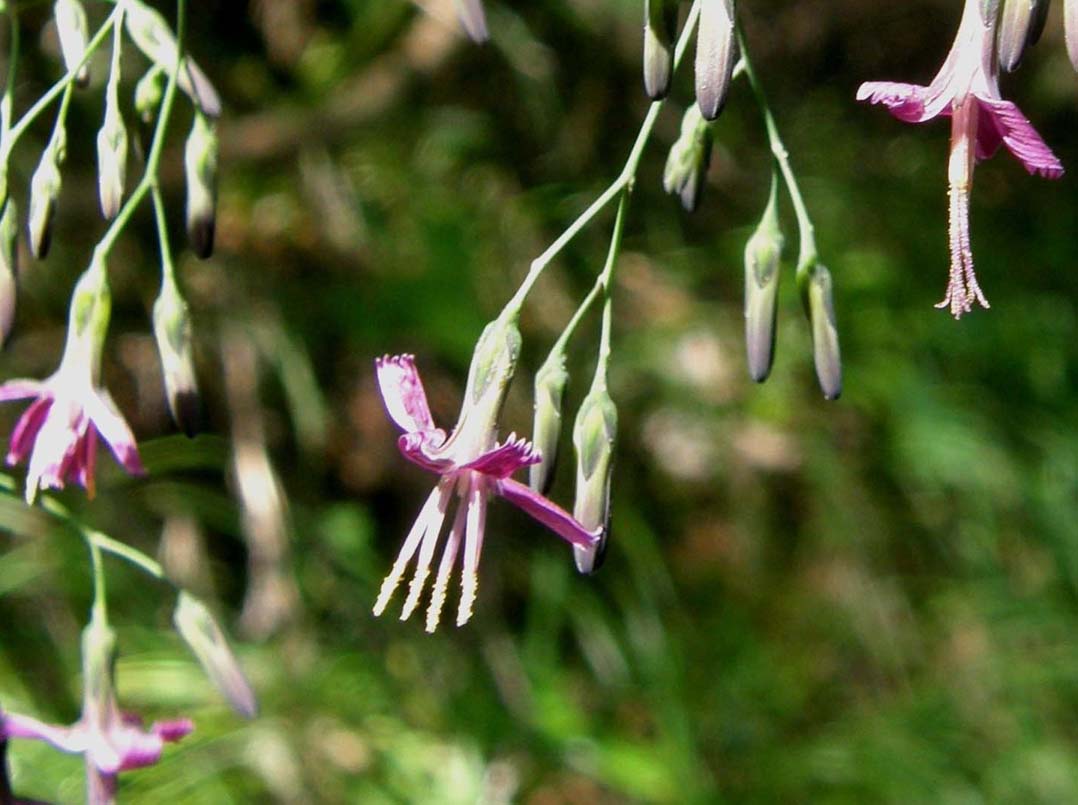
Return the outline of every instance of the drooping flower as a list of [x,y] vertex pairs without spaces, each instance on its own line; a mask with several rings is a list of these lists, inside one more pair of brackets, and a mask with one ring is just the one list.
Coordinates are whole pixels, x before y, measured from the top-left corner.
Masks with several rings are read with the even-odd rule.
[[109,313],[109,293],[103,278],[105,267],[94,265],[83,275],[73,295],[67,342],[59,368],[46,380],[14,379],[0,385],[0,402],[24,399],[34,399],[12,430],[7,461],[12,466],[30,457],[26,483],[26,499],[32,503],[38,489],[61,488],[68,482],[79,483],[93,496],[97,439],[99,435],[108,445],[116,459],[130,474],[139,475],[144,473],[133,434],[108,392],[99,384],[101,349]]
[[506,498],[573,545],[589,547],[597,543],[600,533],[586,529],[566,511],[511,476],[518,470],[540,461],[540,454],[526,440],[511,434],[505,441],[497,442],[496,422],[520,343],[506,345],[495,321],[481,339],[471,371],[460,420],[451,435],[435,426],[412,355],[386,356],[376,362],[378,382],[389,416],[404,432],[397,442],[404,457],[441,477],[421,511],[381,589],[373,613],[382,614],[411,560],[418,555],[416,568],[400,619],[407,619],[416,608],[423,592],[453,496],[461,500],[441,555],[426,621],[427,632],[433,632],[438,624],[452,570],[462,549],[462,591],[456,622],[459,627],[470,619],[477,590],[477,570],[484,537],[487,501],[493,494]]
[[991,157],[1002,144],[1022,163],[1029,173],[1055,179],[1063,176],[1063,165],[1014,103],[1002,99],[998,84],[999,71],[995,47],[998,5],[977,0],[966,0],[962,19],[950,52],[938,74],[928,86],[889,82],[865,82],[858,90],[857,99],[886,105],[894,117],[906,122],[921,123],[939,116],[950,116],[952,120],[949,178],[950,279],[946,296],[936,307],[948,308],[956,318],[971,310],[974,300],[987,309],[988,303],[976,280],[969,236],[969,201],[975,162]]
[[80,720],[69,726],[52,725],[29,716],[0,712],[0,737],[7,739],[23,738],[41,740],[66,753],[84,755],[87,779],[87,799],[90,805],[107,805],[115,800],[118,773],[155,764],[159,760],[165,743],[179,741],[193,730],[193,723],[187,718],[154,723],[146,730],[138,717],[120,712],[113,683],[113,666],[116,638],[107,625],[95,618],[85,629],[83,635],[83,664],[84,686],[83,712]]

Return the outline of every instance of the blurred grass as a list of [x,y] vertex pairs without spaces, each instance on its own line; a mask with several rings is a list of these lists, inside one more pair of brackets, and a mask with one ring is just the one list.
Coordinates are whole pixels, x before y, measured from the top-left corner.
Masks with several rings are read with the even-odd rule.
[[[567,548],[506,506],[492,510],[475,621],[427,638],[416,623],[369,616],[374,596],[431,480],[400,460],[372,380],[372,359],[385,352],[416,351],[437,420],[454,421],[472,344],[537,254],[619,170],[646,105],[639,83],[639,4],[488,2],[494,43],[475,49],[406,2],[205,2],[192,20],[193,52],[227,97],[218,255],[205,264],[183,255],[179,272],[196,314],[209,435],[192,442],[171,435],[148,325],[157,253],[147,211],[112,263],[116,298],[107,379],[143,442],[152,477],[135,483],[104,467],[98,499],[64,498],[97,527],[155,554],[165,523],[189,516],[201,529],[193,550],[208,595],[237,630],[254,568],[231,484],[230,413],[222,377],[221,332],[232,326],[255,347],[262,436],[288,497],[289,550],[277,562],[298,593],[277,635],[238,646],[263,702],[263,717],[247,725],[230,716],[168,629],[170,594],[125,566],[109,562],[111,603],[123,653],[118,672],[122,701],[151,718],[186,712],[199,728],[155,767],[126,775],[120,792],[129,802],[249,802],[1078,802],[1078,547],[1078,414],[1072,181],[1032,180],[1005,154],[979,167],[973,201],[974,254],[992,309],[955,321],[933,309],[946,280],[946,124],[909,127],[852,100],[862,79],[929,80],[945,53],[957,4],[924,0],[885,7],[859,0],[742,3],[744,21],[834,275],[848,389],[837,405],[821,401],[812,373],[807,327],[789,273],[781,290],[777,364],[766,386],[749,383],[742,360],[741,249],[767,198],[767,150],[747,88],[736,85],[721,122],[703,208],[688,217],[657,186],[680,115],[665,113],[637,184],[619,277],[612,385],[622,423],[615,488],[614,536],[606,568],[593,579],[576,576]],[[83,549],[74,537],[0,501],[0,523],[15,532],[0,557],[0,705],[60,721],[78,717],[78,637],[91,595]],[[66,297],[96,233],[91,137],[73,139],[54,256],[23,269],[18,328],[6,356],[4,376],[49,373],[59,356]],[[530,429],[529,376],[601,266],[611,220],[602,219],[571,246],[540,284],[525,319],[524,367],[506,408],[505,431]],[[1078,164],[1077,91],[1054,16],[1043,41],[1005,86],[1068,166]],[[21,742],[10,753],[20,793],[69,803],[83,796],[79,761]],[[583,396],[593,363],[594,318],[571,350],[570,406]],[[37,56],[19,99],[30,101],[54,65]],[[95,130],[95,95],[77,100],[84,131]],[[175,172],[166,188],[177,229],[183,194]],[[571,500],[571,464],[564,463],[553,494]],[[24,182],[37,154],[22,153],[14,175]],[[673,107],[689,98],[691,79],[679,76]],[[181,125],[167,161],[178,164]]]

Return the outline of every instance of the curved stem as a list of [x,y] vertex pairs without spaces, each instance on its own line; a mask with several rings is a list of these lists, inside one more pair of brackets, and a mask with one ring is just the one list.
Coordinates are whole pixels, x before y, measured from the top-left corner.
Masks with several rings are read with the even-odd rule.
[[[615,199],[631,188],[635,180],[641,158],[648,143],[665,101],[659,100],[652,103],[644,120],[624,166],[616,179],[539,257],[532,261],[528,273],[517,291],[505,307],[508,314],[516,316],[530,291],[545,269],[575,236]],[[673,66],[675,70],[680,65],[696,27],[700,12],[701,0],[694,0],[676,46]]]
[[789,154],[782,140],[761,84],[752,65],[743,32],[738,25],[737,37],[745,72],[763,116],[771,152],[782,176],[793,206],[798,223],[800,248],[797,270],[799,283],[818,258],[813,226],[789,160]]

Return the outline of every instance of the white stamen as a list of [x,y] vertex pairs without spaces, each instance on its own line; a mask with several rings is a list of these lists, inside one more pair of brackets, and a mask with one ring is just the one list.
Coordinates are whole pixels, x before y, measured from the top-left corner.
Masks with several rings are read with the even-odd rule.
[[478,564],[485,529],[486,509],[486,492],[480,479],[474,479],[470,489],[467,510],[467,522],[464,559],[462,575],[462,593],[456,623],[459,628],[470,620],[477,592],[478,580]]
[[398,555],[390,572],[382,584],[378,598],[373,609],[374,616],[381,615],[399,584],[404,572],[424,537],[431,528],[435,528],[435,534],[440,530],[445,514],[449,496],[451,492],[451,486],[443,481],[434,489],[421,510]]
[[462,541],[468,508],[467,503],[462,494],[462,499],[457,511],[452,528],[442,555],[435,584],[426,617],[426,631],[431,634],[436,630],[446,598],[449,579]]

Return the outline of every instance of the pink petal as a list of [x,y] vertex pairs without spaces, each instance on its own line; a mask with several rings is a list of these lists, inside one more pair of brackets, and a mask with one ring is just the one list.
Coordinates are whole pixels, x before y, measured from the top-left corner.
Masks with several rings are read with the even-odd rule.
[[926,110],[928,88],[920,85],[894,82],[865,82],[859,87],[856,97],[858,101],[867,101],[873,104],[882,104],[887,106],[892,115],[901,120],[912,123],[920,123],[939,114],[940,110]]
[[445,440],[446,433],[439,429],[426,432],[413,432],[402,434],[398,439],[398,447],[403,456],[414,463],[430,471],[441,474],[452,468],[452,461],[447,459],[431,459],[426,450],[439,447]]
[[86,733],[80,723],[66,728],[45,723],[28,716],[10,713],[5,713],[0,718],[0,730],[4,738],[24,738],[44,741],[63,752],[75,754],[85,751],[87,743]]
[[397,356],[384,356],[376,361],[377,378],[385,406],[390,416],[401,429],[407,432],[422,432],[435,430],[434,424],[420,377],[414,363],[414,356],[408,354]]
[[524,438],[516,438],[512,433],[505,443],[497,446],[473,461],[463,465],[462,469],[471,469],[501,479],[507,478],[523,467],[541,462],[541,454]]
[[126,421],[105,389],[100,389],[95,393],[91,394],[83,402],[85,410],[97,431],[109,446],[117,461],[132,475],[144,475],[145,471],[138,453],[136,440]]
[[497,491],[504,497],[570,543],[584,547],[590,547],[598,542],[600,532],[587,530],[570,514],[556,504],[524,484],[507,478],[498,482]]
[[1013,102],[1004,100],[978,96],[977,99],[984,113],[979,120],[983,124],[990,119],[999,137],[1009,150],[1024,166],[1030,174],[1035,174],[1054,179],[1062,176],[1064,172],[1063,166],[1032,125]]
[[150,726],[150,731],[156,734],[165,742],[177,742],[195,730],[193,720],[186,718],[182,719],[176,719],[160,722],[155,722]]
[[41,428],[47,417],[53,401],[51,396],[43,396],[35,400],[21,416],[12,432],[9,451],[7,457],[7,463],[12,466],[23,460],[30,452]]
[[41,396],[45,393],[46,386],[40,381],[28,379],[14,379],[0,385],[0,402],[2,402]]

